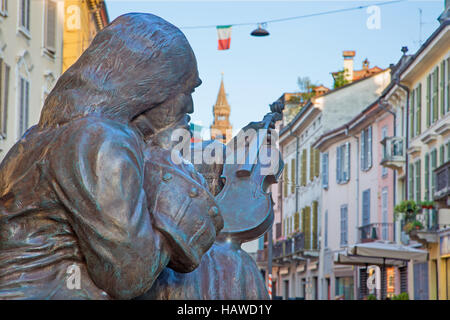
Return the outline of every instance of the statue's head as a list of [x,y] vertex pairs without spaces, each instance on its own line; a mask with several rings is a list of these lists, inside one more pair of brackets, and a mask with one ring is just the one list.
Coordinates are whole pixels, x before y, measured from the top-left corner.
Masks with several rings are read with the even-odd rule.
[[151,14],[131,13],[119,17],[104,29],[98,33],[88,48],[81,56],[59,79],[46,100],[39,123],[40,127],[54,127],[75,119],[89,115],[95,115],[128,124],[139,116],[150,112],[155,109],[153,116],[161,127],[177,123],[187,124],[188,118],[186,114],[193,112],[191,93],[200,83],[195,56],[184,34],[176,27],[161,18]]

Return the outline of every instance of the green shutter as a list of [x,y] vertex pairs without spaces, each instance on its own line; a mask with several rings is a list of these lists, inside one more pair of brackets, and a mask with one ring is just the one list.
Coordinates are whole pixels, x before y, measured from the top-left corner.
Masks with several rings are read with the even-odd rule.
[[427,102],[426,115],[427,126],[428,128],[431,124],[431,116],[430,118],[431,110],[431,74],[427,76],[427,87],[426,104]]
[[439,163],[439,166],[443,164],[444,164],[445,160],[445,146],[443,145],[440,146],[439,161],[440,159]]
[[299,231],[299,212],[296,212],[294,215],[294,231],[297,232]]
[[439,68],[436,68],[433,74],[433,122],[437,121],[439,117],[439,104],[438,106],[439,100],[439,94],[438,96],[439,90],[438,82],[439,78]]
[[415,107],[416,103],[416,99],[415,90],[414,90],[409,94],[411,94],[410,109],[409,115],[410,117],[409,126],[410,138],[413,138],[415,135],[414,124],[415,116],[415,112],[416,108]]
[[311,249],[311,207],[307,206],[305,209],[305,226],[304,230],[305,236],[305,249]]
[[441,62],[440,71],[440,95],[440,114],[441,116],[445,114],[445,90],[444,86],[445,76],[445,60]]
[[428,152],[425,156],[425,182],[424,180],[425,192],[424,199],[427,201],[431,200],[430,199],[429,194],[430,176],[430,169],[429,160],[429,156]]
[[314,151],[312,147],[310,147],[310,156],[309,171],[310,181],[313,181],[314,177],[314,172],[315,164],[314,166],[315,155]]
[[296,181],[296,161],[294,157],[292,160],[291,158],[291,193],[295,193]]
[[416,90],[417,91],[416,94],[416,135],[420,135],[421,133],[421,113],[422,91],[422,86],[420,83]]
[[312,207],[313,206],[312,220],[312,224],[313,244],[312,242],[313,249],[318,249],[318,203],[317,201],[313,201]]
[[434,170],[437,166],[437,151],[435,148],[431,153],[431,198],[435,197],[434,196],[436,180],[435,177]]
[[416,171],[415,175],[416,181],[416,202],[422,201],[421,194],[421,160],[418,160],[416,163]]
[[320,153],[318,149],[315,149],[315,176],[318,177],[319,177],[320,173]]
[[448,58],[446,62],[447,68],[447,84],[446,88],[447,94],[447,104],[446,111],[449,112],[450,110],[450,58]]
[[285,198],[288,194],[288,164],[286,163],[284,168],[283,177],[284,193]]
[[305,233],[306,217],[305,208],[302,208],[301,211],[301,220],[302,218],[301,231],[303,233]]
[[306,186],[307,176],[307,151],[308,150],[304,149],[302,151],[302,159],[301,178],[301,184],[302,186]]
[[413,164],[409,164],[409,169],[408,176],[409,174],[408,181],[408,198],[409,200],[413,200],[414,184],[414,168]]

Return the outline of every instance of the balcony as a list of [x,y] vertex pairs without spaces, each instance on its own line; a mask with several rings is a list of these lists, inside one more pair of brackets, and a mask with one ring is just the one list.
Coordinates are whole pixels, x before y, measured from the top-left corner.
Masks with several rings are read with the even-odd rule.
[[[286,261],[287,260],[293,258],[298,254],[300,254],[304,251],[305,247],[304,234],[302,233],[296,233],[292,238],[280,241],[273,244],[272,258]],[[261,259],[263,258],[267,259],[267,254],[264,258],[263,253],[260,253]]]
[[435,201],[439,201],[446,200],[450,194],[450,161],[448,161],[442,165],[434,170],[434,172],[436,175],[436,186],[435,191],[433,196]]
[[409,235],[410,239],[417,241],[421,243],[425,246],[430,243],[437,243],[438,241],[437,230],[439,229],[438,220],[437,210],[433,209],[422,209],[422,213],[416,214],[416,220],[422,224],[423,228],[416,230],[411,230],[408,235]]
[[265,249],[257,250],[256,262],[259,263],[266,263],[267,261],[268,256],[268,252],[267,248],[263,248]]
[[393,241],[394,237],[394,223],[373,223],[363,226],[359,227],[359,239],[361,243],[365,243],[380,240],[386,240]]
[[395,170],[399,170],[403,169],[403,165],[405,164],[405,145],[403,137],[386,137],[380,142],[383,146],[383,155],[381,165]]

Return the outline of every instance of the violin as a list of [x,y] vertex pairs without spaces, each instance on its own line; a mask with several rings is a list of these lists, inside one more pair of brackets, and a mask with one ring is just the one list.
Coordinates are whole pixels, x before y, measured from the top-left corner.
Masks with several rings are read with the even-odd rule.
[[[283,104],[275,103],[270,106],[271,112],[267,114],[259,125],[257,134],[245,136],[245,143],[239,143],[239,135],[228,143],[226,161],[224,165],[221,177],[224,181],[224,185],[220,193],[216,196],[216,200],[221,210],[221,214],[224,220],[224,226],[219,237],[244,243],[259,238],[272,226],[274,218],[272,193],[267,191],[270,185],[277,182],[284,166],[280,152],[268,142],[272,134],[271,124],[282,119]],[[276,163],[267,163],[267,159],[274,159]],[[239,161],[239,154],[244,155],[243,161]],[[234,161],[230,164],[228,160],[231,156]],[[240,134],[246,134],[242,130]],[[275,149],[276,154],[272,155]]]

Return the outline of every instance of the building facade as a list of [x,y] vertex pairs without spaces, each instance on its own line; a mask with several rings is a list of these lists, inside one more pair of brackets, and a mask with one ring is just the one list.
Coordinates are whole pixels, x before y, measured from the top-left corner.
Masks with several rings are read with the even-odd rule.
[[109,23],[109,18],[104,0],[64,0],[64,24],[63,47],[62,72],[66,71],[80,56],[85,49],[89,46],[95,35]]
[[[433,201],[431,208],[422,207],[416,218],[421,225],[421,229],[407,232],[399,228],[400,240],[405,243],[417,243],[429,252],[429,262],[416,264],[410,269],[409,295],[415,299],[450,299],[450,265],[447,244],[450,231],[450,214],[448,198],[448,170],[450,158],[450,31],[449,4],[439,19],[441,24],[414,55],[410,56],[407,64],[398,77],[386,96],[386,100],[396,113],[398,119],[395,136],[387,140],[385,165],[395,169],[397,175],[398,197],[397,204],[405,200],[411,200],[418,204]],[[404,222],[401,218],[398,226],[404,226]]]
[[329,297],[330,286],[324,276],[327,271],[323,259],[324,253],[322,249],[324,239],[319,235],[324,222],[324,211],[322,207],[322,164],[319,151],[313,145],[321,135],[348,121],[371,103],[377,99],[390,81],[390,74],[388,69],[350,83],[343,87],[334,90],[322,92],[301,108],[295,117],[280,130],[280,147],[285,165],[282,182],[277,187],[278,198],[275,202],[276,214],[274,228],[274,245],[273,249],[274,267],[274,279],[273,289],[277,294],[285,299],[293,298],[310,299],[325,299]]
[[1,0],[0,13],[0,132],[0,160],[4,158],[7,152],[29,127],[37,123],[45,98],[52,89],[62,70],[61,58],[63,53],[62,47],[64,16],[64,3],[50,0],[28,1]]

